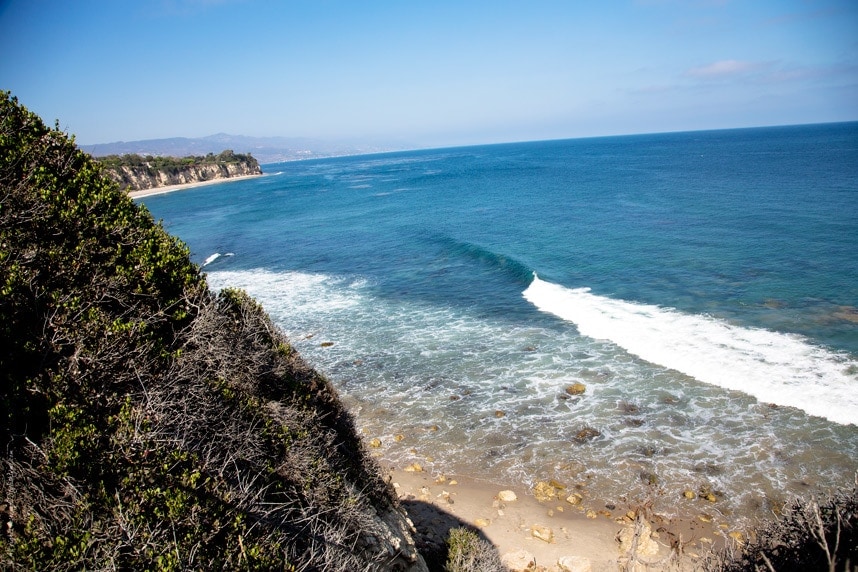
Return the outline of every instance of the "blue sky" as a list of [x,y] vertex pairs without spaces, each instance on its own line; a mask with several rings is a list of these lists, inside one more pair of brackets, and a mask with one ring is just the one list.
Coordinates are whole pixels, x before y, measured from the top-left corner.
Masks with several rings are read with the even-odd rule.
[[567,1],[243,0],[0,0],[0,89],[9,90],[49,124],[56,120],[82,144],[179,136],[196,137],[222,132],[246,135],[401,141],[418,147],[620,134],[858,120],[858,3],[854,0],[697,0]]

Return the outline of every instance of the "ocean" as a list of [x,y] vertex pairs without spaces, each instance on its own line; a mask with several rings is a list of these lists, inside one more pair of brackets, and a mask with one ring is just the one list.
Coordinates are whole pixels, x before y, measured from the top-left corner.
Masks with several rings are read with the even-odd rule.
[[[401,467],[416,462],[429,471],[527,487],[549,478],[579,489],[592,507],[655,498],[658,513],[690,516],[704,512],[716,518],[747,523],[769,516],[792,496],[820,495],[853,484],[858,466],[858,122],[532,142],[391,153],[262,165],[266,176],[148,197],[141,201],[166,228],[186,242],[214,288],[241,287],[257,298],[306,359],[333,381],[367,439],[379,438],[382,461]],[[715,502],[683,496],[685,490],[714,495]]]

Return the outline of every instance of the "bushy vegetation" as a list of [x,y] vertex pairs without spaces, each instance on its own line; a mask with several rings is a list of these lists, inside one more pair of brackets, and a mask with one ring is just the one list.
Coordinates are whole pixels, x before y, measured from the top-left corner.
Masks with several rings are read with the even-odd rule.
[[753,541],[732,554],[722,554],[706,568],[710,572],[740,572],[761,570],[783,572],[851,572],[858,571],[858,486],[852,490],[839,492],[820,504],[817,500],[804,501],[796,499],[786,506],[781,516],[755,532]]
[[194,165],[245,163],[258,165],[257,160],[250,154],[238,154],[230,150],[225,150],[218,154],[209,153],[204,156],[189,156],[185,157],[155,156],[150,155],[142,156],[138,154],[109,155],[95,159],[107,169],[113,169],[121,167],[148,167],[154,170],[168,171]]
[[458,527],[450,530],[447,542],[448,554],[444,572],[505,572],[507,569],[503,564],[494,546],[487,541],[480,538],[476,532],[468,528]]
[[392,488],[382,480],[330,383],[303,362],[257,304],[240,290],[213,294],[185,248],[103,174],[102,168],[57,128],[50,129],[6,92],[0,95],[0,461],[1,518],[0,569],[9,570],[155,569],[245,569],[328,570],[410,569],[418,559],[404,539],[397,552],[379,541],[403,523]]
[[117,182],[122,189],[131,191],[168,185],[209,180],[239,175],[262,174],[257,160],[249,154],[236,154],[231,150],[226,150],[216,155],[210,153],[205,156],[190,156],[182,158],[163,156],[154,157],[150,155],[144,157],[136,154],[129,154],[121,156],[113,155],[95,160],[103,166],[105,175]]

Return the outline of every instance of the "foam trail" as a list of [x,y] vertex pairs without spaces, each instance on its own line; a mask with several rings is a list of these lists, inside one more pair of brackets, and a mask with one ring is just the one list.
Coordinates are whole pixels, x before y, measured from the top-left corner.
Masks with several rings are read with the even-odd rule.
[[230,257],[235,255],[231,252],[226,253],[222,255],[216,252],[205,259],[201,266],[204,267],[210,264],[216,260],[221,257]]
[[216,252],[206,258],[202,265],[204,267],[213,262],[221,256],[221,254]]
[[612,342],[642,359],[689,375],[700,381],[749,394],[764,402],[795,407],[840,424],[858,424],[858,366],[858,362],[811,344],[801,336],[736,326],[707,316],[685,314],[672,309],[608,298],[591,294],[588,288],[572,289],[540,280],[534,273],[534,280],[523,293],[524,298],[541,310],[575,323],[582,335]]

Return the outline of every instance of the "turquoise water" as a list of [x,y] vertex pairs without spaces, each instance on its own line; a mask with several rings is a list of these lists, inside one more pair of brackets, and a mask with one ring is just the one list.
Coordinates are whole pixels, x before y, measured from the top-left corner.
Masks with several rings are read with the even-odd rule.
[[[266,165],[266,177],[149,197],[143,201],[168,229],[186,241],[214,287],[240,286],[258,298],[309,361],[333,380],[368,435],[381,438],[384,458],[398,464],[420,461],[427,469],[526,484],[545,478],[586,484],[589,498],[613,499],[645,494],[654,478],[665,491],[661,511],[680,513],[704,509],[679,493],[707,486],[720,492],[719,501],[704,508],[727,519],[755,518],[792,494],[807,494],[850,483],[858,466],[858,156],[858,123],[842,124],[616,137],[419,151]],[[564,389],[577,381],[587,386],[584,396],[569,396]],[[599,431],[594,439],[577,438],[585,427]]]

